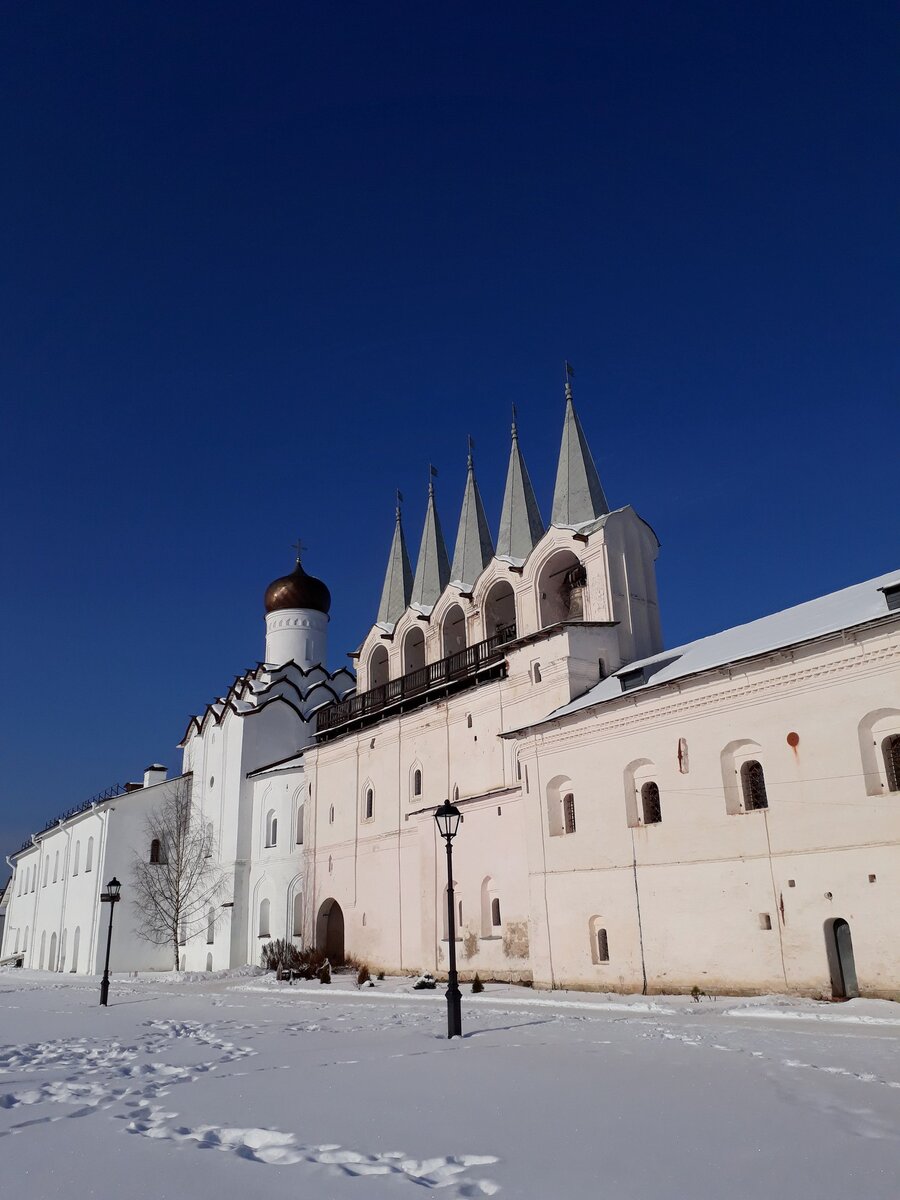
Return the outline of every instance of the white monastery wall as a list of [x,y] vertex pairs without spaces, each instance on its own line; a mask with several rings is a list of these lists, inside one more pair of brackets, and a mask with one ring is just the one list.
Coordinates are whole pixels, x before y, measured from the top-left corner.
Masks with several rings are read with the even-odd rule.
[[[413,582],[399,509],[378,619],[358,650],[358,692],[348,671],[326,671],[329,589],[300,565],[266,589],[266,662],[243,674],[187,728],[183,763],[226,884],[212,935],[198,932],[183,948],[181,965],[197,971],[259,962],[260,945],[273,938],[359,957],[376,970],[447,972],[446,859],[432,814],[447,799],[458,804],[463,817],[453,851],[460,974],[602,990],[800,991],[828,995],[844,961],[866,995],[900,994],[900,741],[894,767],[885,767],[884,738],[900,737],[900,619],[893,575],[663,654],[653,529],[629,506],[609,512],[567,388],[567,407],[554,508],[567,521],[543,532],[514,429],[502,530],[504,550],[494,553],[482,514],[470,458],[456,561],[471,579],[448,584],[430,487],[421,565]],[[124,882],[112,946],[114,969],[168,966],[168,950],[138,940],[129,895],[134,852],[144,853],[146,811],[174,785],[144,778],[148,786],[68,818],[15,857],[2,954],[23,953],[28,966],[95,972],[102,967],[106,914],[98,895],[113,872]]]
[[[858,729],[870,714],[884,710],[886,697],[900,696],[900,635],[895,625],[776,655],[603,705],[524,738],[520,756],[536,786],[530,793],[529,850],[534,912],[547,889],[543,918],[553,933],[552,963],[545,936],[535,967],[536,981],[544,985],[635,987],[645,970],[650,990],[729,989],[830,991],[823,929],[827,921],[843,916],[851,925],[859,984],[872,995],[897,989],[895,946],[900,933],[895,865],[900,857],[900,808],[895,794],[868,795]],[[763,764],[769,808],[744,812],[736,770],[749,756]],[[578,811],[575,834],[551,835],[551,813],[561,778],[572,791]],[[646,826],[640,816],[639,787],[652,778],[659,787],[662,821]],[[594,917],[602,917],[610,941],[609,963],[592,961]]]

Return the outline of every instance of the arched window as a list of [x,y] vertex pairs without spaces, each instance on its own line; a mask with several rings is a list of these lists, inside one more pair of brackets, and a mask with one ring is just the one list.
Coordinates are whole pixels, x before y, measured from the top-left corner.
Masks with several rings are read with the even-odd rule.
[[382,644],[375,647],[370,655],[368,663],[368,690],[383,686],[389,681],[389,658],[387,648]]
[[80,942],[80,927],[76,927],[74,933],[73,941],[72,960],[70,969],[71,973],[77,973]]
[[296,826],[296,845],[302,845],[304,841],[304,805],[300,804],[297,811]]
[[58,878],[59,858],[59,851],[55,851],[53,873],[52,881],[56,883]]
[[603,963],[609,962],[609,950],[607,930],[604,928],[599,928],[596,933],[597,943],[597,961]]
[[208,911],[207,926],[207,944],[213,944],[214,940],[216,917],[216,913],[214,907],[210,907]]
[[413,773],[413,777],[412,792],[413,798],[420,798],[422,795],[422,790],[423,780],[422,771],[420,768],[416,768]]
[[92,867],[94,840],[92,836],[88,840],[85,867],[85,872],[91,872]]
[[[49,870],[49,856],[44,861],[43,884],[44,888],[47,886]],[[21,889],[21,877],[20,879],[20,891]]]
[[448,657],[466,649],[466,628],[465,617],[462,609],[458,604],[454,604],[448,610],[442,623],[442,634],[443,656]]
[[335,818],[335,808],[334,804],[331,804],[329,810],[329,823],[333,825]]
[[205,836],[206,840],[205,857],[208,858],[212,857],[214,842],[214,827],[212,822],[208,822],[206,826]]
[[542,677],[541,668],[539,662],[534,662],[532,665],[532,677],[533,683],[537,684],[542,682]]
[[422,669],[425,665],[425,643],[424,634],[421,628],[416,627],[408,631],[403,644],[403,669],[405,675]]
[[292,914],[292,935],[296,938],[302,937],[303,929],[303,897],[302,892],[298,890],[294,896]]
[[659,787],[653,780],[644,783],[641,787],[642,820],[645,825],[661,823],[661,805]]
[[500,903],[496,885],[492,877],[488,876],[483,879],[481,887],[481,936],[485,938],[496,936],[496,931],[501,926],[500,911]]
[[749,811],[768,808],[768,803],[763,768],[758,760],[748,760],[741,765],[740,776],[743,801],[745,811]]
[[149,860],[150,864],[160,864],[163,862],[160,839],[154,838],[151,842]]
[[575,802],[573,793],[566,793],[563,798],[563,809],[564,831],[567,835],[576,832],[575,813]]
[[52,972],[56,970],[57,960],[57,934],[53,932],[50,939],[49,947],[48,970]]
[[80,853],[80,841],[77,840],[74,853],[73,868],[72,874],[76,877],[79,873]]
[[883,757],[888,792],[900,792],[900,734],[891,734],[883,739],[881,748]]
[[265,845],[270,848],[277,845],[277,817],[274,809],[270,809],[266,818],[266,835]]
[[453,792],[453,804],[459,803],[460,795],[459,785],[454,785]]
[[213,968],[213,958],[212,953],[208,953],[206,960],[206,972],[212,972]]
[[484,637],[489,639],[500,634],[506,641],[516,637],[516,609],[513,588],[508,582],[501,580],[492,585],[484,601]]
[[548,830],[551,837],[564,835],[575,831],[575,812],[574,791],[571,780],[564,776],[556,776],[548,783],[546,791]]
[[260,903],[259,908],[258,931],[258,937],[270,937],[270,901],[264,898]]
[[364,820],[372,820],[374,813],[374,791],[372,787],[367,787],[365,791],[364,812]]

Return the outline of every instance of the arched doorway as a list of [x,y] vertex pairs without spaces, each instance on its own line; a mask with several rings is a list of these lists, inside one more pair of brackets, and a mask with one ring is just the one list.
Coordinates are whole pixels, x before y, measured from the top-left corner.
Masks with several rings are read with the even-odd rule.
[[316,939],[317,949],[324,953],[333,965],[343,963],[344,959],[344,919],[342,910],[337,900],[329,899],[322,904],[318,914]]
[[859,992],[850,928],[848,923],[843,917],[826,920],[825,929],[826,950],[830,973],[833,999],[846,999],[858,996]]

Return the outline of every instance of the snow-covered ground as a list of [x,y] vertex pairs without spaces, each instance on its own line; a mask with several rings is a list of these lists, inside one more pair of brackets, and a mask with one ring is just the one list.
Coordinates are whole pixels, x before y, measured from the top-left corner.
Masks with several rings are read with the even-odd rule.
[[55,1197],[198,1200],[255,1194],[322,1200],[404,1200],[434,1189],[450,1197],[596,1197],[620,1200],[831,1200],[853,1193],[871,1200],[900,1194],[900,1005],[871,1000],[832,1005],[774,997],[751,1000],[544,994],[498,984],[464,1000],[465,1037],[447,1042],[443,993],[410,991],[410,980],[389,980],[358,992],[351,979],[289,986],[262,975],[114,977],[109,1009],[100,1009],[96,982],[20,970],[0,971],[0,1156],[4,1194],[34,1200]]

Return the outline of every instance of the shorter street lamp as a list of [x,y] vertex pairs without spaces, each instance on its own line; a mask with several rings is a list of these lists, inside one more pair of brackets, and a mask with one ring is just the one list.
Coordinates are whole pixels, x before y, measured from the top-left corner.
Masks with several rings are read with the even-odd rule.
[[110,905],[110,912],[104,972],[101,983],[100,994],[100,1006],[107,1006],[108,1002],[109,982],[109,966],[114,905],[120,900],[121,883],[114,877],[108,882],[106,891],[101,893],[100,900]]
[[435,811],[435,820],[441,836],[445,839],[447,859],[448,883],[447,889],[449,958],[448,987],[446,993],[448,1016],[448,1038],[461,1035],[461,998],[456,967],[455,926],[455,908],[452,861],[452,841],[458,830],[461,818],[460,810],[447,800]]

